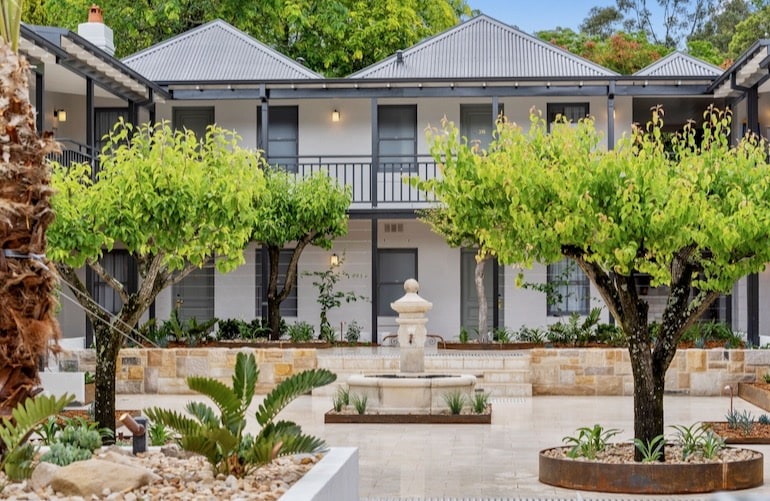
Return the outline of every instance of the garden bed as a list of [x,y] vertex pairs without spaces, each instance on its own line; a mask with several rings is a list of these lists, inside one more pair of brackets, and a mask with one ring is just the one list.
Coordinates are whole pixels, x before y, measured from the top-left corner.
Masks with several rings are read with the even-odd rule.
[[738,385],[738,396],[750,403],[766,411],[770,411],[770,384],[764,383],[746,383],[740,382]]
[[568,489],[631,494],[687,494],[752,488],[763,485],[763,457],[761,453],[744,449],[727,448],[721,452],[718,460],[685,462],[677,462],[682,452],[672,445],[666,448],[666,463],[633,463],[634,446],[630,444],[615,444],[614,448],[621,452],[608,460],[587,460],[583,458],[574,459],[566,456],[571,447],[560,447],[541,451],[539,458],[539,480],[544,483]]
[[742,430],[735,428],[730,428],[727,422],[705,422],[704,426],[711,430],[725,440],[726,444],[761,444],[765,445],[770,444],[770,424],[753,423],[749,432],[745,434]]
[[476,413],[464,412],[460,414],[452,414],[447,411],[445,412],[429,414],[425,413],[368,413],[360,414],[348,411],[337,412],[332,409],[324,414],[324,422],[328,424],[491,424],[492,407],[488,405],[486,411],[482,413]]

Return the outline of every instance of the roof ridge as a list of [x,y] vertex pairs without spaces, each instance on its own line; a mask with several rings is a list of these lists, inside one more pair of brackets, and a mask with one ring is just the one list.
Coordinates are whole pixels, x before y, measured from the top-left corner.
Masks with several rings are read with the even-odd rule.
[[[402,51],[402,55],[406,57],[419,54],[434,47],[441,42],[463,34],[477,25],[484,22],[501,30],[503,34],[519,37],[525,42],[534,44],[544,50],[551,51],[559,56],[564,57],[586,69],[602,73],[606,76],[619,76],[620,74],[585,58],[560,47],[540,39],[517,28],[484,14],[480,14],[468,20],[451,27],[436,35],[429,37]],[[360,78],[384,68],[396,58],[398,54],[394,54],[382,60],[345,77],[348,78]]]
[[323,78],[323,76],[265,44],[243,31],[221,19],[217,18],[194,28],[151,46],[123,59],[124,63],[129,64],[188,40],[201,35],[210,30],[218,28],[239,40],[250,45],[272,60],[289,67],[303,74],[309,78]]
[[644,76],[652,73],[657,69],[662,67],[676,59],[682,59],[687,62],[700,67],[701,69],[715,72],[715,76],[723,74],[725,70],[704,60],[685,52],[679,50],[675,50],[644,67],[633,74],[635,76]]

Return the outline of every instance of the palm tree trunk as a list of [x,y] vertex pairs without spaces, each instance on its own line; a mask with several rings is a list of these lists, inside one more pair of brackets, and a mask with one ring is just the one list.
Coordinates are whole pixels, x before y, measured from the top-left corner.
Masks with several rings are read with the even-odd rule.
[[55,317],[56,301],[53,293],[56,283],[53,265],[45,258],[46,244],[45,232],[54,217],[51,207],[50,173],[45,161],[46,154],[57,149],[56,145],[50,137],[39,138],[35,128],[35,111],[30,102],[28,81],[29,67],[28,62],[13,52],[10,46],[3,44],[0,48],[0,306],[0,416],[9,415],[12,409],[27,398],[41,391],[38,370],[39,360],[52,348],[48,341],[59,339],[60,330]]

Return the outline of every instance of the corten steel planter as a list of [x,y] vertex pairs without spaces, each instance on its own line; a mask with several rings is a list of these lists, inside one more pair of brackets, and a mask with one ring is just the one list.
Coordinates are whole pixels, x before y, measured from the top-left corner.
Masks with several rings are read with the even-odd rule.
[[491,424],[491,408],[488,413],[480,414],[462,414],[458,415],[442,414],[360,414],[341,414],[333,412],[327,412],[324,417],[324,422],[328,424]]
[[539,463],[539,481],[547,484],[569,489],[632,494],[683,494],[745,489],[761,486],[763,482],[763,458],[761,453],[756,453],[756,457],[748,460],[720,463],[669,464],[665,463],[635,463],[615,464],[558,457],[550,457],[545,455],[546,450],[540,452]]
[[738,395],[739,397],[756,406],[761,408],[766,411],[770,411],[770,386],[766,389],[755,384],[738,382]]

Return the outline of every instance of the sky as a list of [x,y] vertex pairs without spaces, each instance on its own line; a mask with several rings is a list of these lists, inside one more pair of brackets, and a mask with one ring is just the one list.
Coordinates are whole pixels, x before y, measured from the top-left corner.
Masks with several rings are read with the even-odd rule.
[[[616,4],[615,0],[467,0],[472,9],[477,9],[486,14],[507,24],[516,26],[523,31],[533,35],[537,31],[559,27],[571,28],[576,31],[593,6],[611,6]],[[654,11],[655,2],[649,2]]]

